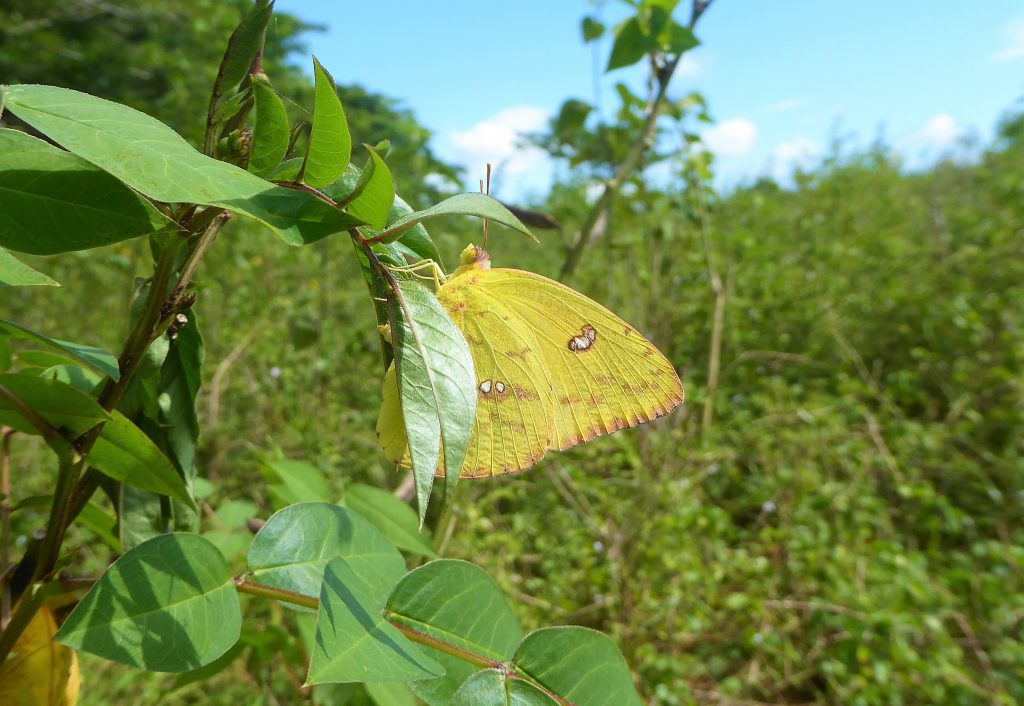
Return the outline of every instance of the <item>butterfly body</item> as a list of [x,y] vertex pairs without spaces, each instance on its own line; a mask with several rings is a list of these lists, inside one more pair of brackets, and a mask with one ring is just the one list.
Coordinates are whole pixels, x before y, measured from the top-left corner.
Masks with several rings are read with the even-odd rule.
[[[478,477],[519,472],[532,466],[551,449],[563,450],[601,435],[647,422],[666,414],[683,401],[683,388],[670,362],[646,339],[604,307],[564,285],[529,271],[491,267],[485,251],[470,245],[463,254],[460,268],[437,292],[437,297],[465,338],[472,354],[478,386],[477,414],[472,437],[460,476]],[[385,377],[378,433],[387,455],[398,463],[406,451],[393,367]]]

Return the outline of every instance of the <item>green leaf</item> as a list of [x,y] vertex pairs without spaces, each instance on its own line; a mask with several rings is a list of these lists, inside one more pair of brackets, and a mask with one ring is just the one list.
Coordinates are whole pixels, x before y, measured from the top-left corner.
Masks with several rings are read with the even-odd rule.
[[75,91],[48,86],[1,86],[11,112],[71,151],[113,175],[133,188],[155,200],[170,203],[193,203],[217,206],[253,218],[269,227],[289,244],[298,245],[310,243],[360,224],[356,218],[345,215],[308,193],[271,184],[236,166],[203,155],[167,126],[153,118],[128,107]]
[[195,404],[196,397],[200,384],[205,351],[195,311],[190,309],[187,324],[178,329],[176,337],[169,342],[167,355],[161,366],[158,387],[159,414],[162,431],[159,435],[161,446],[185,479],[190,482],[195,478],[195,454],[199,431],[199,425]]
[[[481,568],[465,561],[442,559],[425,564],[405,576],[396,587],[389,598],[387,607],[393,624],[410,628],[462,650],[499,662],[510,660],[524,636],[516,618],[493,579]],[[419,697],[432,704],[448,702],[463,682],[476,668],[468,665],[454,669],[449,668],[442,678],[418,682],[412,686]]]
[[502,204],[489,196],[478,193],[466,193],[453,196],[429,208],[406,215],[391,224],[380,234],[384,243],[398,239],[399,235],[416,224],[428,219],[441,216],[468,215],[487,219],[503,225],[525,234],[536,241],[530,230]]
[[446,505],[454,491],[472,432],[476,409],[477,392],[472,358],[466,340],[432,293],[419,283],[407,280],[398,282],[398,288],[389,295],[390,314],[396,371],[404,425],[416,482],[419,517],[422,526],[443,442]]
[[354,216],[364,221],[372,228],[379,229],[384,226],[390,213],[392,204],[395,198],[394,187],[390,171],[383,160],[371,146],[364,145],[371,154],[362,172],[362,177],[357,187],[357,195],[347,205],[346,210]]
[[151,204],[113,177],[80,157],[20,131],[0,128],[0,245],[15,251],[44,255],[93,248],[123,241],[160,230],[170,223]]
[[[417,223],[402,233],[398,240],[393,243],[410,263],[414,263],[420,260],[432,260],[444,270],[444,262],[428,232],[422,223]],[[394,222],[414,212],[405,200],[396,195],[388,215],[388,220]]]
[[450,559],[440,559],[428,563],[407,574],[395,588],[388,600],[387,607],[393,623],[413,629],[459,648],[495,661],[506,661],[512,658],[524,635],[515,616],[495,582],[482,568],[465,561]]
[[586,44],[603,36],[605,28],[604,24],[590,16],[582,18],[581,29],[583,40]]
[[72,361],[116,381],[120,378],[120,373],[117,358],[112,354],[102,349],[81,344],[54,339],[48,337],[12,321],[0,320],[0,331],[14,338],[30,340],[43,345],[49,350],[55,352],[66,360]]
[[382,613],[389,591],[404,571],[404,562],[398,552],[392,548],[392,555],[386,559],[382,557],[357,569],[352,567],[345,559],[335,559],[327,567],[323,578],[315,644],[311,656],[307,684],[331,682],[383,682],[410,681],[440,676],[444,669],[386,621]]
[[194,669],[215,661],[238,640],[241,623],[238,597],[226,562],[214,546],[199,536],[188,534],[167,534],[158,536],[130,550],[110,567],[78,605],[58,632],[56,639],[65,645],[121,663],[153,671],[178,672]]
[[564,138],[571,138],[582,128],[587,118],[593,109],[591,105],[583,101],[574,99],[564,101],[554,127],[555,133]]
[[212,91],[211,106],[215,105],[224,94],[233,92],[247,75],[252,62],[263,43],[263,36],[272,15],[273,3],[266,0],[257,0],[243,18],[230,37],[219,67]]
[[0,287],[11,286],[61,286],[58,282],[30,267],[17,259],[5,250],[0,247]]
[[390,566],[397,555],[401,569],[405,562],[386,538],[365,519],[350,510],[326,503],[300,503],[285,508],[271,516],[253,540],[247,556],[247,569],[254,581],[309,596],[318,596],[324,568],[333,559],[344,557],[357,572],[382,563]]
[[313,118],[308,147],[302,173],[304,182],[314,187],[321,187],[333,182],[341,176],[349,162],[351,154],[351,138],[342,106],[337,94],[333,80],[314,56],[315,97]]
[[418,521],[415,511],[407,504],[390,493],[365,484],[355,483],[349,486],[342,502],[344,506],[358,513],[376,527],[390,541],[400,549],[432,558],[437,556],[429,537],[419,531]]
[[264,475],[271,484],[268,489],[278,504],[284,506],[302,502],[315,501],[329,502],[334,497],[325,474],[322,470],[306,462],[293,460],[282,459],[267,462],[262,468]]
[[672,20],[664,32],[663,31],[662,42],[667,52],[674,54],[681,54],[694,48],[700,44],[699,40],[696,38],[691,29]]
[[175,498],[198,512],[198,508],[185,483],[172,463],[144,432],[117,410],[110,412],[110,420],[106,422],[88,457],[89,463],[104,474],[134,487]]
[[476,673],[466,681],[450,701],[450,706],[557,706],[559,703],[523,680],[515,678],[497,669],[487,669]]
[[252,85],[255,108],[255,120],[253,134],[253,139],[248,167],[249,171],[263,178],[269,178],[281,163],[287,153],[290,136],[290,130],[285,106],[267,80],[254,76]]
[[645,33],[638,18],[634,16],[630,18],[617,27],[612,52],[606,70],[608,72],[637,63],[650,51],[654,50],[657,44],[654,36]]
[[406,684],[398,683],[366,683],[365,688],[370,698],[376,706],[416,706],[416,700]]
[[[109,419],[108,413],[91,397],[62,382],[44,379],[31,374],[0,374],[0,384],[32,409],[54,428],[67,430],[72,436],[78,436],[102,421]],[[27,434],[41,434],[22,414],[18,407],[5,396],[0,395],[0,425],[6,425]]]
[[607,635],[587,628],[577,627],[555,627],[537,630],[526,637],[518,648],[514,659],[517,669],[562,698],[582,706],[644,706],[634,686],[631,673],[617,646]]
[[76,365],[63,364],[47,368],[38,373],[40,377],[56,380],[69,385],[79,391],[91,396],[104,377],[90,370],[84,369]]

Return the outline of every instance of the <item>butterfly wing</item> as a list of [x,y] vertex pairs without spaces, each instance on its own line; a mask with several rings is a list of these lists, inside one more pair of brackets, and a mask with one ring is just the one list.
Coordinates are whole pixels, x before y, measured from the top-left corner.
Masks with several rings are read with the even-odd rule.
[[509,269],[480,270],[477,286],[501,306],[501,311],[532,330],[551,385],[553,437],[550,442],[551,448],[562,450],[604,434],[650,421],[667,413],[683,401],[684,395],[681,383],[671,363],[651,343],[628,324],[599,304],[570,288],[535,273]]
[[534,466],[549,449],[554,432],[552,424],[552,385],[533,329],[509,311],[483,287],[478,286],[481,272],[471,272],[450,280],[437,291],[438,298],[466,339],[472,355],[477,378],[478,401],[473,433],[461,473],[461,477],[481,477],[518,472]]

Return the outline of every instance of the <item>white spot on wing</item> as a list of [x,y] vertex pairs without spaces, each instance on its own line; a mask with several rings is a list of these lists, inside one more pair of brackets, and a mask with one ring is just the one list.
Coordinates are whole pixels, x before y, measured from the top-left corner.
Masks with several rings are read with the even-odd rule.
[[494,389],[500,394],[504,393],[506,388],[505,387],[504,383],[503,383],[499,381],[494,384]]
[[491,393],[492,385],[492,380],[485,380],[481,382],[479,388],[482,393],[487,394]]

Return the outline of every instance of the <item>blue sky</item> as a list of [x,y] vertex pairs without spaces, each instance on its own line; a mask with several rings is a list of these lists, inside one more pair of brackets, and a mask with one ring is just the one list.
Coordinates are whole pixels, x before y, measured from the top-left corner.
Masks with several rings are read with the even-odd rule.
[[[776,4],[758,0],[716,0],[697,27],[703,45],[689,54],[671,86],[676,97],[695,89],[705,95],[716,124],[703,129],[706,142],[717,157],[717,182],[726,187],[768,172],[784,180],[796,164],[814,164],[839,134],[865,146],[880,135],[914,167],[956,149],[964,137],[990,138],[1000,115],[1024,97],[1024,2],[1005,0],[966,3],[955,0],[793,0]],[[495,192],[506,199],[541,193],[552,177],[552,168],[539,153],[515,147],[518,131],[539,129],[568,97],[600,102],[604,114],[615,110],[610,88],[619,80],[644,93],[640,70],[600,73],[610,51],[610,38],[595,46],[581,43],[579,20],[595,8],[587,0],[520,0],[516,2],[394,1],[360,2],[350,1],[278,0],[277,8],[328,26],[327,32],[307,34],[307,44],[340,83],[355,83],[401,100],[434,135],[433,147],[442,158],[468,167],[467,188],[473,188],[487,160],[501,166]],[[609,26],[625,15],[620,3],[608,1],[597,12]],[[689,2],[682,2],[678,17],[685,20]],[[356,136],[366,142],[387,136]]]

